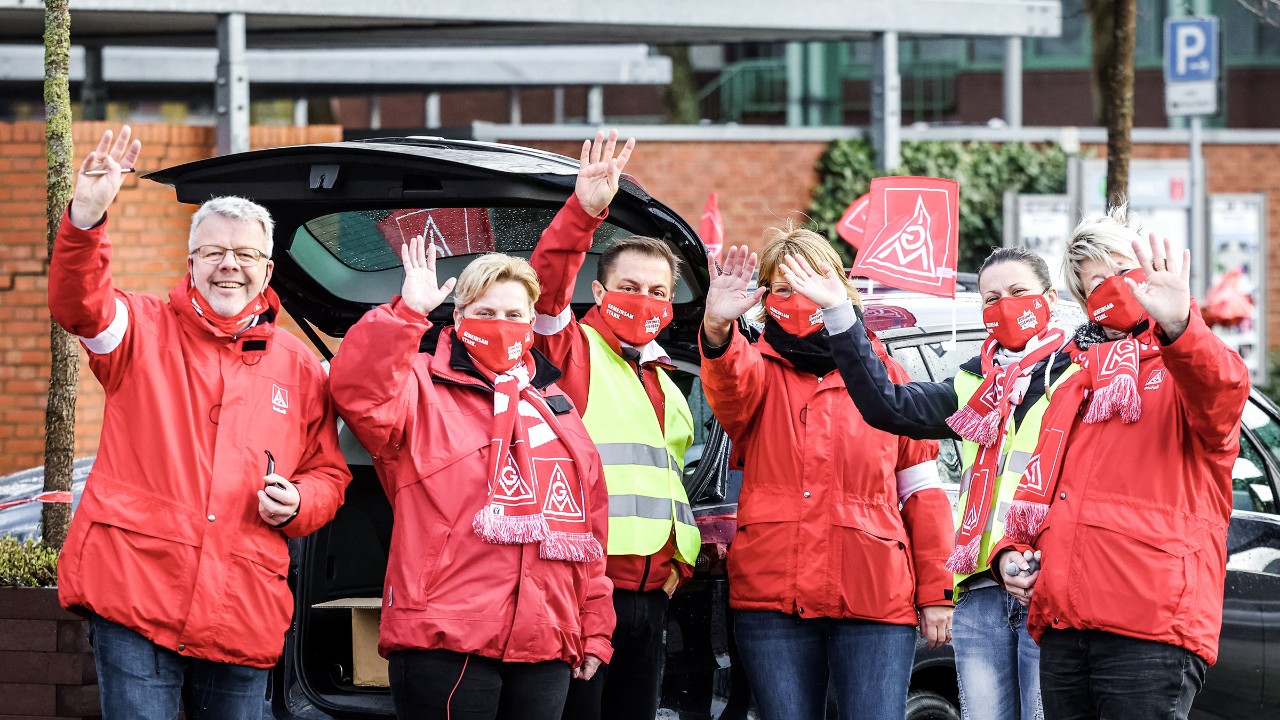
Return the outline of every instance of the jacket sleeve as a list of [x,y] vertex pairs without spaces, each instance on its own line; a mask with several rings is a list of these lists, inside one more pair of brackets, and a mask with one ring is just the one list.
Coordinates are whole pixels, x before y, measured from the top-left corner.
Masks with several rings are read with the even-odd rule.
[[[909,540],[916,581],[915,604],[919,607],[938,605],[953,605],[947,596],[954,584],[954,575],[944,566],[954,546],[954,529],[950,503],[939,478],[937,464],[939,446],[936,440],[918,440],[899,436],[899,450],[895,471],[899,500],[902,504],[900,511]],[[876,357],[887,368],[889,382],[901,382],[909,379],[906,372],[894,359]]]
[[1219,450],[1236,441],[1242,412],[1248,397],[1250,385],[1248,369],[1237,352],[1229,348],[1206,325],[1197,307],[1193,303],[1187,328],[1176,340],[1162,347],[1161,354],[1165,366],[1177,386],[1187,422],[1209,449]]
[[413,380],[412,370],[422,336],[431,325],[426,317],[410,308],[397,296],[393,301],[370,310],[349,330],[330,365],[330,386],[337,411],[346,421],[358,440],[374,456],[384,455],[384,450],[398,448],[405,438],[411,408],[417,405],[419,388]]
[[578,274],[582,267],[592,243],[595,231],[608,214],[593,218],[583,210],[575,195],[571,195],[542,235],[529,260],[539,279],[540,295],[535,307],[535,347],[562,370],[563,378],[557,383],[580,411],[585,413],[589,386],[589,347],[573,314],[571,304]]
[[[612,598],[613,584],[606,574],[607,553],[590,564],[586,599],[581,620],[583,636],[584,653],[594,655],[606,663],[611,660],[613,649],[611,642],[616,623],[616,617]],[[592,451],[591,455],[595,466],[593,470],[595,481],[591,486],[592,532],[603,549],[607,547],[608,511],[609,501],[608,492],[598,454]]]
[[337,413],[322,370],[317,367],[319,395],[318,409],[308,426],[303,455],[291,480],[296,485],[300,498],[297,516],[282,529],[287,537],[301,537],[312,533],[331,521],[343,502],[346,488],[352,478],[339,446],[337,432]]
[[740,440],[745,434],[760,407],[764,392],[766,362],[756,347],[735,327],[726,346],[722,348],[707,349],[705,334],[699,329],[699,346],[703,359],[701,365],[701,380],[704,392],[711,410],[729,435]]
[[850,302],[843,305],[823,309],[824,324],[833,358],[855,405],[869,425],[889,433],[924,439],[957,438],[945,421],[959,408],[954,387],[949,383],[919,382],[894,383],[889,377],[883,362],[875,353],[860,315]]

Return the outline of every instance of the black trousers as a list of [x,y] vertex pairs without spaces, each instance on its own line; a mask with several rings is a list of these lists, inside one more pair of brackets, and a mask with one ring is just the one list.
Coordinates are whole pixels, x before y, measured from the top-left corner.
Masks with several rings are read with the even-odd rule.
[[612,639],[613,655],[610,663],[601,667],[590,681],[572,680],[562,720],[654,720],[659,707],[662,675],[665,656],[664,635],[668,597],[662,589],[646,592],[614,590],[613,598],[617,619],[616,629]]
[[1041,693],[1046,720],[1186,720],[1195,696],[1202,687],[1207,665],[1198,655],[1175,645],[1137,639],[1097,630],[1046,630],[1040,642]]
[[443,650],[407,650],[392,652],[388,657],[390,687],[397,717],[401,720],[555,720],[560,717],[568,689],[571,670],[568,664],[560,660],[532,663],[504,662],[494,659]]

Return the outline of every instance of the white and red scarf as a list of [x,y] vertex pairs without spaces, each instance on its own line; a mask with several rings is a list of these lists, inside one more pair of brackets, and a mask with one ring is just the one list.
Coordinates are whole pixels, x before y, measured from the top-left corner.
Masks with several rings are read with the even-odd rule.
[[487,501],[473,518],[473,531],[485,541],[496,544],[540,543],[539,554],[542,559],[587,562],[600,558],[604,551],[592,532],[589,507],[579,473],[570,458],[539,462],[534,456],[533,449],[562,437],[559,422],[531,383],[532,355],[526,354],[522,363],[503,374],[495,375],[477,363],[477,369],[494,384],[494,421],[490,447],[491,469]]
[[986,526],[998,477],[1006,427],[1015,407],[1022,402],[1030,383],[1030,377],[1040,363],[1047,362],[1068,343],[1068,333],[1058,322],[1051,322],[1041,333],[1030,339],[1024,349],[1016,352],[1003,349],[992,335],[984,344],[981,351],[982,383],[965,405],[946,420],[947,424],[961,437],[980,446],[970,474],[967,500],[956,536],[956,546],[945,566],[954,573],[969,574],[976,573],[982,535]]
[[1159,354],[1159,344],[1152,328],[1139,334],[1113,341],[1096,343],[1083,350],[1074,347],[1073,359],[1081,368],[1061,389],[1045,413],[1038,442],[1017,490],[1005,522],[1005,536],[1016,543],[1031,544],[1047,516],[1061,471],[1068,438],[1077,417],[1090,424],[1104,422],[1117,416],[1126,424],[1137,422],[1141,416],[1141,400],[1137,380],[1141,361]]

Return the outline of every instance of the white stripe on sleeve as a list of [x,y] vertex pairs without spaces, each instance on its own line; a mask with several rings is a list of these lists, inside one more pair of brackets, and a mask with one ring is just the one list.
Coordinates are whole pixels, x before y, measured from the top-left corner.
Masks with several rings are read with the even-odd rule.
[[532,326],[535,333],[540,335],[547,336],[553,335],[563,330],[569,325],[572,318],[572,308],[568,306],[556,316],[541,314],[536,314],[535,319]]
[[122,342],[129,323],[129,318],[127,306],[118,296],[115,300],[116,313],[114,318],[107,328],[100,334],[92,338],[78,337],[89,352],[100,355],[108,354],[115,350]]
[[914,493],[927,489],[942,489],[942,486],[935,461],[927,461],[896,472],[899,502],[904,504]]

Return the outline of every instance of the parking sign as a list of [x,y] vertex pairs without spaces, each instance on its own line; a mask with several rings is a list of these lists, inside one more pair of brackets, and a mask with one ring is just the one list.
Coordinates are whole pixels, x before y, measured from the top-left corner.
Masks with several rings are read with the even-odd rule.
[[1217,113],[1219,62],[1219,26],[1217,17],[1169,18],[1165,24],[1164,70],[1166,95],[1166,111],[1169,116],[1209,115]]

